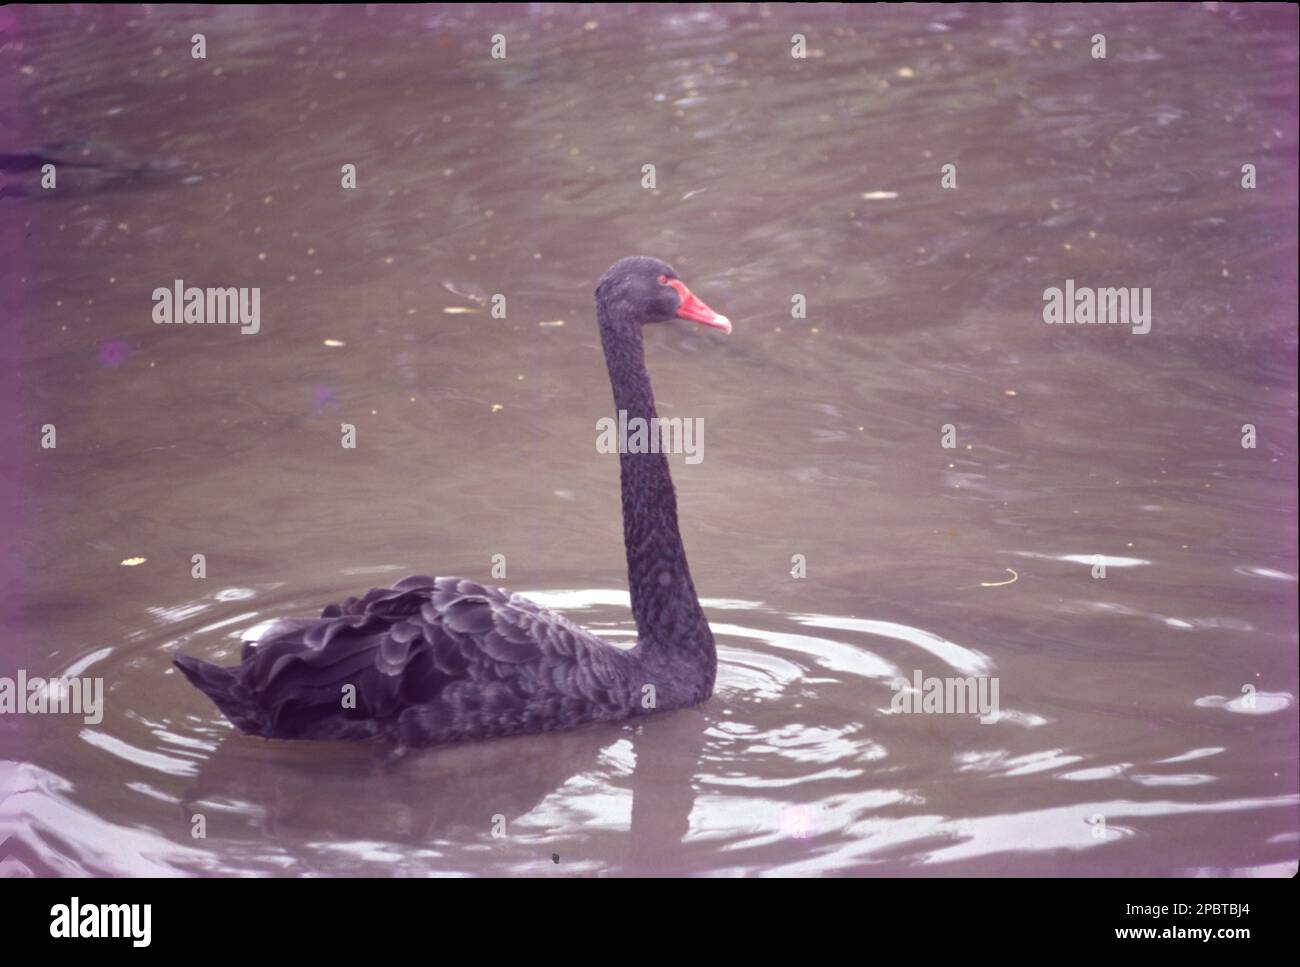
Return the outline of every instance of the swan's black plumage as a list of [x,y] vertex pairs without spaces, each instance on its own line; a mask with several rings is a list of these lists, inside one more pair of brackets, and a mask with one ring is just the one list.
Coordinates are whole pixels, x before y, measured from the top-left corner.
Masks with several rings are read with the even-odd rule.
[[[403,745],[416,746],[542,730],[616,718],[632,704],[633,672],[628,654],[602,642],[568,620],[517,595],[459,578],[409,577],[387,589],[376,589],[326,608],[319,619],[283,619],[257,643],[246,643],[240,666],[226,668],[178,655],[175,663],[242,731],[278,738],[365,738],[390,735]],[[351,686],[356,700],[344,703],[344,687]]]
[[[510,592],[454,577],[412,577],[327,607],[317,619],[281,619],[258,641],[245,643],[240,664],[229,668],[178,654],[174,664],[243,732],[277,738],[324,739],[388,738],[404,746],[422,746],[573,727],[699,703],[712,694],[716,668],[714,641],[694,590],[678,528],[675,493],[663,453],[620,453],[625,544],[632,606],[640,638],[630,651],[612,646],[563,617]],[[621,259],[604,275],[595,293],[601,337],[616,405],[631,417],[654,418],[653,394],[645,367],[641,326],[679,314],[728,331],[731,325],[692,297],[669,266],[652,258]]]

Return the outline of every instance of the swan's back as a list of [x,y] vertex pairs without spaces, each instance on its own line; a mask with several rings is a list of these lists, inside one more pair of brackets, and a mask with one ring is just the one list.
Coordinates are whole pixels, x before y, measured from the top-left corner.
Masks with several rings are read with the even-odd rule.
[[403,745],[422,746],[571,727],[587,722],[619,720],[641,711],[635,659],[560,616],[516,594],[458,578],[418,576],[327,606],[318,619],[281,619],[256,643],[246,643],[240,665],[227,668],[179,655],[175,665],[244,732],[275,738],[338,739],[389,737]]

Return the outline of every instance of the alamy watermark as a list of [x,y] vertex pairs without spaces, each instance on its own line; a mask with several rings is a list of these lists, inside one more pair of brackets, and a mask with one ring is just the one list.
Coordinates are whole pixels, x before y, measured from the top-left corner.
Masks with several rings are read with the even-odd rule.
[[595,422],[598,433],[596,441],[597,451],[601,453],[685,453],[685,463],[693,465],[702,463],[704,446],[703,418],[659,418],[628,417],[626,410],[619,409],[617,422],[613,417],[603,417]]
[[1043,322],[1050,324],[1118,324],[1131,325],[1133,334],[1147,334],[1151,325],[1151,288],[1108,288],[1076,287],[1073,279],[1067,279],[1064,288],[1050,287],[1044,290]]
[[176,279],[172,288],[160,287],[152,291],[153,304],[152,317],[155,324],[238,324],[242,334],[257,334],[260,330],[260,288],[210,287],[206,289],[193,286],[186,287],[182,279]]
[[151,946],[151,904],[81,904],[79,897],[73,896],[68,904],[57,904],[51,908],[50,936],[57,939],[108,938],[130,939],[134,947],[141,948]]
[[103,678],[65,678],[47,679],[38,677],[28,678],[25,670],[19,669],[16,678],[0,677],[0,714],[81,714],[86,725],[99,725],[103,717]]
[[912,714],[978,714],[981,725],[996,723],[999,717],[999,678],[979,676],[941,678],[924,676],[920,670],[914,670],[912,681],[898,677],[890,684],[895,693],[891,702],[891,713]]

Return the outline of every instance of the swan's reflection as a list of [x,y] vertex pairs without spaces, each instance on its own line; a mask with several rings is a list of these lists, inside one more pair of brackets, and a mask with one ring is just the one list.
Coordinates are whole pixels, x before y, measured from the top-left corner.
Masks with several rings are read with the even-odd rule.
[[652,717],[639,724],[634,742],[636,768],[631,778],[632,804],[628,857],[629,872],[648,873],[682,873],[688,870],[691,850],[687,838],[697,793],[696,779],[705,755],[707,733],[711,720],[707,706],[685,709],[666,716]]
[[[709,719],[702,709],[685,709],[613,729],[603,726],[425,750],[394,757],[386,748],[368,745],[267,742],[233,734],[217,744],[180,800],[186,824],[201,816],[208,841],[245,844],[238,852],[263,852],[269,838],[295,856],[304,855],[294,844],[330,841],[334,846],[377,844],[430,850],[442,856],[494,843],[494,830],[507,836],[522,819],[530,834],[581,836],[564,804],[563,789],[591,777],[597,786],[616,790],[625,782],[631,791],[631,827],[626,823],[628,872],[675,872],[687,867],[686,840],[696,793],[694,781],[705,745]],[[629,775],[619,776],[610,751],[630,740],[634,761]]]

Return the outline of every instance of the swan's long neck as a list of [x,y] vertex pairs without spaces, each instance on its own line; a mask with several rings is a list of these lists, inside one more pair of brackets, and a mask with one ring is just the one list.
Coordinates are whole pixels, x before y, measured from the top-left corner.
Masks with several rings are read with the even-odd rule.
[[[665,453],[630,453],[619,447],[624,534],[632,609],[640,636],[640,648],[647,658],[678,659],[690,656],[703,659],[709,670],[709,689],[715,661],[713,639],[695,591],[680,534],[676,510],[675,493]],[[602,305],[599,309],[602,340],[617,410],[624,411],[630,428],[636,418],[645,419],[647,428],[657,426],[648,422],[657,418],[652,388],[645,365],[641,326],[615,323]]]

